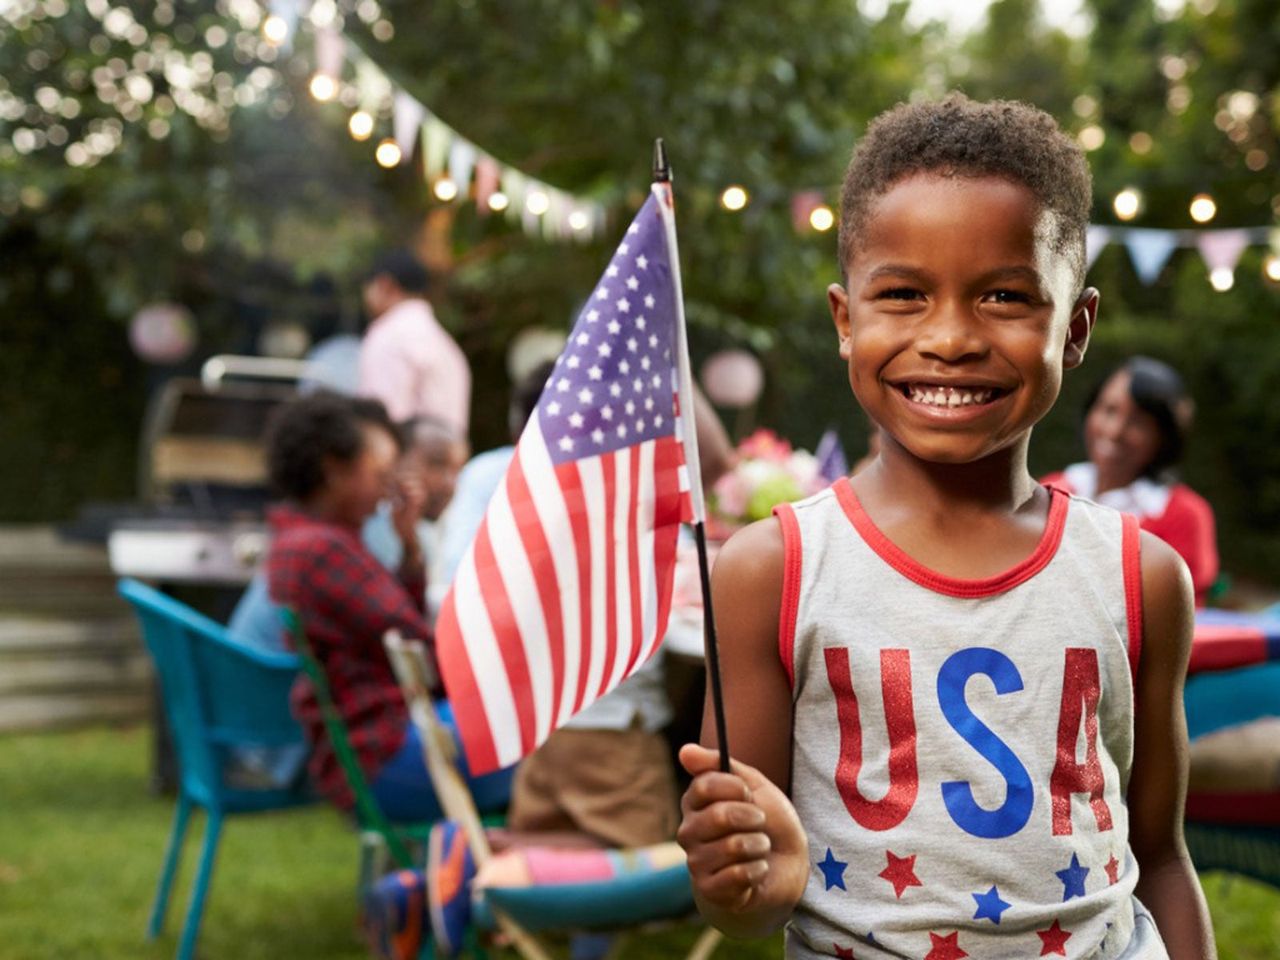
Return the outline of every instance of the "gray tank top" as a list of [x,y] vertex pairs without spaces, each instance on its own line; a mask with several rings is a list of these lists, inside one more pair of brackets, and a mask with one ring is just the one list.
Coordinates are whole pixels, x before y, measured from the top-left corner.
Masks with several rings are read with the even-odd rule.
[[959,580],[922,567],[887,540],[866,515],[846,479],[811,498],[777,510],[786,553],[779,655],[792,680],[794,712],[791,797],[808,834],[812,868],[806,891],[787,930],[787,956],[958,960],[963,957],[1167,958],[1160,936],[1133,894],[1139,870],[1129,848],[1126,794],[1133,752],[1133,672],[1141,641],[1141,589],[1137,524],[1116,512],[1053,490],[1046,529],[1034,554],[997,577]]

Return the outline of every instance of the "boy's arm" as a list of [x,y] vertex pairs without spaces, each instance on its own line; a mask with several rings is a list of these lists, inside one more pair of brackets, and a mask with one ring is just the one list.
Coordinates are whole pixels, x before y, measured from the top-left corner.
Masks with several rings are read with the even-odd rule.
[[790,776],[792,721],[792,692],[778,652],[778,630],[784,567],[782,538],[777,522],[771,519],[754,524],[734,536],[720,552],[715,566],[712,591],[719,646],[728,743],[734,758],[734,773],[719,773],[710,687],[704,713],[702,747],[687,745],[681,752],[681,762],[695,777],[682,802],[683,818],[678,837],[689,856],[689,866],[699,910],[713,924],[733,937],[765,936],[786,922],[803,892],[809,871],[807,839],[786,793]]
[[1216,955],[1210,920],[1200,887],[1184,843],[1182,826],[1187,777],[1188,756],[1183,687],[1194,622],[1193,590],[1188,570],[1178,555],[1162,541],[1146,532],[1142,534],[1143,641],[1136,688],[1134,763],[1128,793],[1131,847],[1141,869],[1136,894],[1152,913],[1172,960],[1208,960]]

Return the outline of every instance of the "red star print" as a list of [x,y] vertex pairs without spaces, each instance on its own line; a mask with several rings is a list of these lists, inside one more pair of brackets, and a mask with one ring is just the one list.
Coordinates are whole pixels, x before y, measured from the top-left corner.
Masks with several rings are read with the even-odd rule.
[[851,948],[842,947],[837,944],[833,943],[833,947],[836,953],[836,958],[845,958],[845,960],[855,960],[854,955]]
[[1118,882],[1119,867],[1119,863],[1112,854],[1109,860],[1106,864],[1104,868],[1110,883],[1114,884]]
[[1065,944],[1072,934],[1060,928],[1059,923],[1056,919],[1048,930],[1037,931],[1037,935],[1041,938],[1043,946],[1040,956],[1055,954],[1066,956]]
[[969,956],[958,944],[958,931],[944,937],[932,932],[929,935],[931,939],[932,948],[923,960],[957,960]]
[[922,886],[921,882],[915,874],[914,869],[916,854],[909,857],[899,857],[890,851],[886,851],[888,865],[878,875],[892,884],[897,898],[901,898],[904,890],[911,886]]

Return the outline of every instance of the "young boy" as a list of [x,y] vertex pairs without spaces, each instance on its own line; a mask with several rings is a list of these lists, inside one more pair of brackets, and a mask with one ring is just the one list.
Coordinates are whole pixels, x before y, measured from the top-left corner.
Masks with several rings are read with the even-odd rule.
[[839,254],[845,282],[827,292],[853,395],[881,431],[882,452],[865,471],[734,536],[719,555],[714,581],[733,774],[719,773],[715,751],[688,744],[680,760],[695,778],[684,799],[681,835],[702,914],[731,936],[762,936],[787,923],[787,957],[924,957],[1208,958],[1214,954],[1210,922],[1180,834],[1187,752],[1181,693],[1192,625],[1191,583],[1177,554],[1118,513],[1037,485],[1026,467],[1031,430],[1059,393],[1062,371],[1080,365],[1096,315],[1099,293],[1083,286],[1084,240],[1092,187],[1083,155],[1045,113],[1015,102],[980,104],[955,94],[941,102],[897,107],[874,123],[852,159],[843,187]]

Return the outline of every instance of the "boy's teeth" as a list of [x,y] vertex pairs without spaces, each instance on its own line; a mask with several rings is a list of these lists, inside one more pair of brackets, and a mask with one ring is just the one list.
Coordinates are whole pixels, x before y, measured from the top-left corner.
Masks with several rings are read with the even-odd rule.
[[927,387],[909,386],[910,399],[915,402],[944,407],[956,407],[964,405],[983,404],[989,401],[994,391],[988,388],[969,389],[965,388],[941,387],[932,388]]

